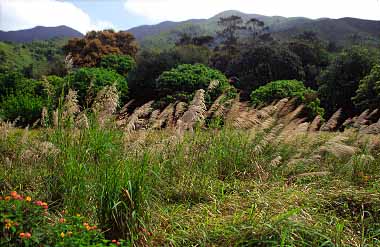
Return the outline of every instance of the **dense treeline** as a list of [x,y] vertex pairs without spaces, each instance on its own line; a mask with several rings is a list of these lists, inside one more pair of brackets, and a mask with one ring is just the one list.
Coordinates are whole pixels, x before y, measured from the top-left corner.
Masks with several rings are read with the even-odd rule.
[[[108,30],[97,32],[90,32],[82,39],[76,39],[66,42],[50,41],[19,45],[0,43],[0,118],[11,121],[17,120],[20,125],[34,124],[40,118],[43,107],[49,111],[56,109],[70,88],[77,91],[81,107],[86,108],[91,106],[93,98],[100,89],[108,85],[116,85],[122,104],[133,98],[140,104],[151,100],[167,103],[179,100],[189,100],[196,89],[205,89],[213,79],[219,82],[218,93],[226,93],[232,97],[239,91],[243,100],[250,100],[255,104],[278,97],[295,97],[309,105],[310,116],[318,114],[329,116],[341,107],[348,114],[355,114],[364,109],[376,109],[380,100],[380,75],[379,71],[380,61],[379,49],[357,46],[350,47],[343,50],[331,49],[332,44],[320,39],[312,32],[306,32],[284,42],[273,39],[264,23],[255,19],[245,22],[238,16],[222,17],[218,23],[220,30],[215,37],[198,35],[194,33],[179,33],[176,46],[170,49],[139,50],[136,40],[130,33]],[[208,95],[212,100],[218,95]]]

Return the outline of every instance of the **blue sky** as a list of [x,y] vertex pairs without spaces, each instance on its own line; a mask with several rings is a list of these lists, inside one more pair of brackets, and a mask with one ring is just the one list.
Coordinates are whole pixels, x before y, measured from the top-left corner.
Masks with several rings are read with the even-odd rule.
[[252,13],[272,16],[277,15],[288,17],[302,16],[312,18],[318,18],[327,17],[331,18],[352,17],[375,20],[380,20],[380,0],[0,0],[0,29],[5,31],[31,28],[38,25],[43,26],[53,26],[64,25],[69,26],[83,33],[92,30],[100,30],[108,28],[119,30],[126,30],[132,27],[145,24],[155,24],[166,20],[179,21],[195,18],[209,18],[225,10],[237,10],[247,13]]
[[138,15],[126,10],[125,5],[125,0],[67,0],[78,7],[84,10],[89,14],[92,19],[97,19],[106,20],[110,22],[118,29],[127,29],[135,26],[152,23],[145,16]]

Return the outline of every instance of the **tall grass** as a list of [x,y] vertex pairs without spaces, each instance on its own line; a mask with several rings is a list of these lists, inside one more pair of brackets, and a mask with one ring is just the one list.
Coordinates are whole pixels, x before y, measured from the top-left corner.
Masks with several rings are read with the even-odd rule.
[[[109,239],[123,238],[132,246],[360,246],[380,246],[380,135],[369,135],[349,130],[337,133],[314,131],[321,123],[309,124],[299,117],[302,108],[293,105],[292,101],[284,100],[260,109],[249,109],[248,105],[239,101],[219,102],[215,109],[223,106],[222,113],[230,106],[230,111],[221,121],[226,123],[226,127],[210,124],[207,130],[202,124],[212,114],[206,112],[202,91],[198,92],[188,107],[184,104],[171,105],[150,119],[152,101],[135,110],[129,117],[126,112],[119,116],[120,128],[116,128],[114,112],[117,105],[112,88],[109,93],[103,92],[102,97],[107,99],[105,105],[99,103],[98,111],[80,111],[70,98],[57,112],[58,127],[31,130],[14,128],[11,124],[0,123],[0,192],[4,193],[13,190],[22,191],[49,202],[50,210],[58,212],[64,209],[74,214],[83,214],[99,225]],[[79,117],[86,116],[86,125],[77,125]],[[332,121],[334,126],[328,129],[336,128],[336,120]],[[75,93],[71,92],[71,98],[75,100]]]

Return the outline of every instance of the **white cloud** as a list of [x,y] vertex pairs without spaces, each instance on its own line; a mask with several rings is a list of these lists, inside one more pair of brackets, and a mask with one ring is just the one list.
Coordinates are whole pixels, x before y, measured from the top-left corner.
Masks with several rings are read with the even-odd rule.
[[31,28],[37,26],[54,26],[65,25],[73,28],[83,33],[92,30],[97,30],[115,27],[111,23],[106,21],[95,21],[91,20],[90,16],[82,10],[71,3],[67,2],[52,0],[0,0],[0,30],[5,30],[5,31]]
[[153,21],[158,21],[169,20],[178,21],[193,18],[208,18],[220,12],[227,10],[238,10],[247,13],[253,13],[267,15],[279,15],[288,17],[301,16],[312,18],[330,17],[330,18],[353,17],[367,19],[380,20],[380,4],[378,0],[365,0],[363,1],[353,0],[258,0],[168,0],[126,0],[125,6],[126,10],[135,14],[143,16]]

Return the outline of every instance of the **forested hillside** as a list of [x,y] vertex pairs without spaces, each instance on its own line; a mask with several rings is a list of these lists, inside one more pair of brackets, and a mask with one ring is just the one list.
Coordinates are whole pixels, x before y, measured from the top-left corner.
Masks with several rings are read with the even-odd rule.
[[332,42],[339,46],[349,46],[353,44],[365,43],[376,46],[380,39],[380,21],[373,21],[351,18],[331,19],[325,18],[316,20],[300,17],[287,18],[279,16],[266,16],[254,14],[248,14],[237,11],[225,11],[209,19],[191,20],[180,22],[165,22],[155,25],[149,25],[136,27],[128,30],[136,37],[143,47],[168,47],[174,44],[176,36],[179,32],[192,32],[198,35],[215,35],[220,29],[217,24],[220,17],[227,17],[233,15],[241,17],[243,21],[247,21],[253,18],[264,22],[268,28],[268,31],[276,38],[282,40],[286,40],[290,37],[308,31],[312,31],[318,34],[319,37],[327,42]]

